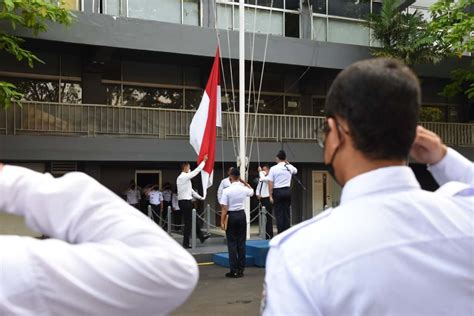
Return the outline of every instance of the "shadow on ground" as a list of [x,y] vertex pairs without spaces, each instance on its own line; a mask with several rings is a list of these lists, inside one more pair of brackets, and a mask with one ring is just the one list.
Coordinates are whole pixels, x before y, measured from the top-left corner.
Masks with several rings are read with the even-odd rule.
[[251,267],[246,269],[244,278],[230,279],[224,276],[228,269],[214,265],[208,266],[200,266],[200,279],[198,285],[188,301],[171,315],[223,315],[227,316],[232,315],[259,315],[262,287],[264,277],[264,268]]

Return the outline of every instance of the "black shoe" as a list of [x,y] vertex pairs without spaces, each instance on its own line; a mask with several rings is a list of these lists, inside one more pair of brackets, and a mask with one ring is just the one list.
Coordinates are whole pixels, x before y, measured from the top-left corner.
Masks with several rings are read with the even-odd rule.
[[210,238],[211,234],[207,234],[205,235],[201,238],[200,239],[201,243],[203,243],[208,239]]
[[189,245],[183,245],[183,248],[187,249],[191,249],[192,247]]
[[244,277],[244,275],[243,271],[240,271],[237,273],[239,278],[242,277]]
[[241,277],[239,273],[235,272],[229,272],[228,274],[227,272],[225,276],[229,278],[239,278]]

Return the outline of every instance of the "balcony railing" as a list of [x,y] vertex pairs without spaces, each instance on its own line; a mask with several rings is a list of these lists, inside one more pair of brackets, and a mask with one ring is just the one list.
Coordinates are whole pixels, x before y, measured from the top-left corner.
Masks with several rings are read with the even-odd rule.
[[[51,103],[36,102],[23,102],[22,106],[13,106],[4,111],[0,111],[0,133],[8,135],[28,134],[45,135],[77,135],[94,137],[100,135],[150,137],[165,139],[172,139],[187,138],[189,134],[189,128],[194,112],[190,110],[160,109],[136,107],[97,105]],[[324,117],[266,114],[247,114],[247,135],[261,140],[272,141],[316,141],[315,129],[323,123]],[[458,146],[474,147],[474,124],[441,123],[427,122],[421,124],[440,135],[447,144]],[[239,136],[237,125],[239,114],[230,112],[223,112],[223,127],[218,130],[218,138],[231,139]]]

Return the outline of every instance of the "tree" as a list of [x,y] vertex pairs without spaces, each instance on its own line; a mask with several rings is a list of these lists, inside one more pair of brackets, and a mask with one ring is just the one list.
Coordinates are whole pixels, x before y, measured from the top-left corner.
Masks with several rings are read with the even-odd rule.
[[[32,30],[34,35],[47,31],[47,21],[66,25],[70,25],[73,21],[74,15],[64,8],[64,4],[62,1],[44,0],[0,0],[0,22],[4,25],[10,25],[13,31],[19,26]],[[34,53],[21,47],[25,40],[11,34],[5,28],[0,28],[0,51],[3,50],[12,55],[19,61],[26,61],[31,68],[36,62],[43,63]],[[11,83],[0,81],[0,103],[6,107],[21,100],[22,94],[17,91],[17,87]]]
[[416,10],[412,14],[405,11],[400,11],[398,7],[399,0],[384,0],[382,5],[380,14],[369,14],[367,21],[368,26],[372,31],[372,38],[380,43],[381,47],[372,48],[372,55],[380,57],[388,57],[397,58],[403,60],[406,64],[411,66],[422,63],[435,63],[439,61],[443,58],[443,49],[436,33],[432,33],[428,22],[424,20],[422,13]]
[[[474,52],[474,22],[474,5],[472,0],[439,0],[430,7],[430,10],[432,19],[430,23],[431,32],[435,33],[441,40],[446,51],[446,55],[453,56],[462,57],[465,52]],[[451,72],[453,81],[444,88],[442,94],[448,97],[451,97],[464,92],[467,97],[474,100],[474,60],[471,60],[470,67],[463,69],[457,69]]]

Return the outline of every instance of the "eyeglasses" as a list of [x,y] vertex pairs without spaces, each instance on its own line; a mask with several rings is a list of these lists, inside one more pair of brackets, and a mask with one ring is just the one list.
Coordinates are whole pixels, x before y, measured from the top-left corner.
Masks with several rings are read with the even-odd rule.
[[325,142],[327,134],[329,133],[330,129],[328,122],[328,118],[332,118],[335,120],[338,131],[342,131],[344,133],[348,135],[350,134],[349,131],[345,130],[337,121],[335,118],[331,117],[327,117],[324,121],[324,122],[320,123],[316,129],[315,130],[315,137],[318,144],[321,148],[325,148]]

